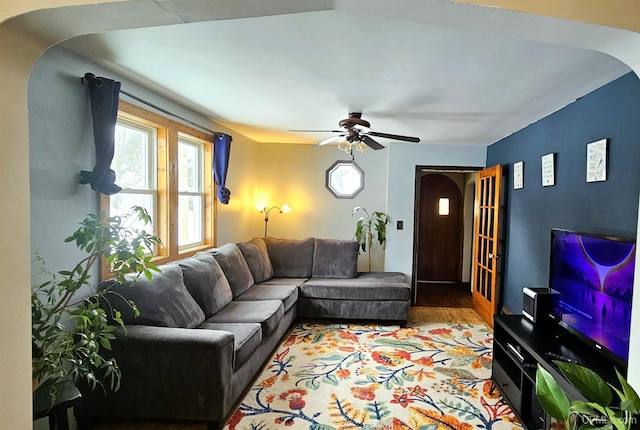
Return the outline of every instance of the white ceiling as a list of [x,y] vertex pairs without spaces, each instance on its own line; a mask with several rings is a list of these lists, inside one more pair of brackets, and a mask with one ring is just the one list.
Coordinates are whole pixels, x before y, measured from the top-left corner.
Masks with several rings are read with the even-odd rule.
[[[455,15],[455,26],[443,19],[436,26],[429,10],[441,2],[426,3],[411,15],[398,13],[391,2],[376,2],[376,8],[362,13],[350,8],[191,23],[99,33],[68,40],[63,45],[88,57],[124,76],[202,113],[258,142],[293,143],[311,143],[332,136],[328,133],[290,133],[291,129],[336,129],[338,121],[353,111],[362,111],[374,131],[421,137],[421,143],[488,145],[559,109],[591,91],[630,71],[626,65],[610,56],[598,52],[508,37],[503,33],[477,30],[473,9],[465,9],[465,15]],[[385,139],[377,139],[386,146],[392,142]]]

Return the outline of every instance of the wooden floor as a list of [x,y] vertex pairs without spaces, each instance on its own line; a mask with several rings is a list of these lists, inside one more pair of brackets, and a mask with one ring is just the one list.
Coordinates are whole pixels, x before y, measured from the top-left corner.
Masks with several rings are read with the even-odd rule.
[[[471,298],[467,288],[448,285],[435,285],[428,288],[418,288],[417,306],[412,306],[409,311],[409,321],[416,322],[430,323],[432,322],[474,324],[480,324],[484,323],[480,317],[471,307]],[[146,423],[117,422],[100,425],[95,430],[206,430],[207,426],[196,424]]]
[[465,308],[472,308],[471,290],[468,284],[442,283],[418,283],[416,298],[416,306],[421,307],[442,307]]

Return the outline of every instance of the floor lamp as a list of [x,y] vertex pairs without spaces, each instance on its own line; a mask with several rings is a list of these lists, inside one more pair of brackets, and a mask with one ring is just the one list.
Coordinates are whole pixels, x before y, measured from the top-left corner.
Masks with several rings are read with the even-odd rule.
[[265,222],[264,237],[267,237],[268,226],[269,216],[270,212],[274,209],[277,209],[281,213],[288,213],[292,210],[287,204],[283,204],[282,207],[275,206],[267,207],[267,204],[263,202],[258,202],[260,203],[256,203],[256,209],[261,213],[265,214],[264,220]]

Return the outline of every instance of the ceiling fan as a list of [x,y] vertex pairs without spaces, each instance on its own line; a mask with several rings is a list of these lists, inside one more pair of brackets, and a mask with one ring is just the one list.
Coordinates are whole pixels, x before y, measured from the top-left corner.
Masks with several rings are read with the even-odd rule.
[[314,147],[319,146],[323,146],[330,143],[343,140],[338,146],[338,148],[347,152],[351,153],[353,149],[363,152],[369,147],[377,151],[385,147],[372,138],[372,136],[417,143],[421,140],[417,137],[413,137],[377,132],[372,130],[368,121],[361,119],[362,112],[350,112],[348,118],[339,121],[340,130],[290,130],[294,132],[323,132],[338,133],[337,135],[323,140],[313,145]]

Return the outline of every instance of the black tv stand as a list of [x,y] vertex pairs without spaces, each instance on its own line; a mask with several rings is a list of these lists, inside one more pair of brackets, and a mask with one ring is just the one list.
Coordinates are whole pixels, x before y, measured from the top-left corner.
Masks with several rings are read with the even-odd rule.
[[535,393],[535,381],[537,366],[539,365],[548,370],[571,400],[587,400],[563,377],[553,360],[571,360],[591,369],[601,376],[606,382],[613,383],[618,380],[615,375],[614,364],[570,335],[557,337],[556,327],[549,323],[533,323],[520,315],[496,315],[494,319],[494,335],[492,379],[523,425],[528,430],[551,428],[551,419],[544,413]]
[[557,340],[558,338],[558,340],[563,338],[569,336],[569,333],[565,331],[561,331],[563,332],[555,332],[554,335]]
[[580,364],[577,359],[573,359],[564,355],[555,353],[550,351],[545,352],[545,356],[552,360],[562,361],[564,362]]

